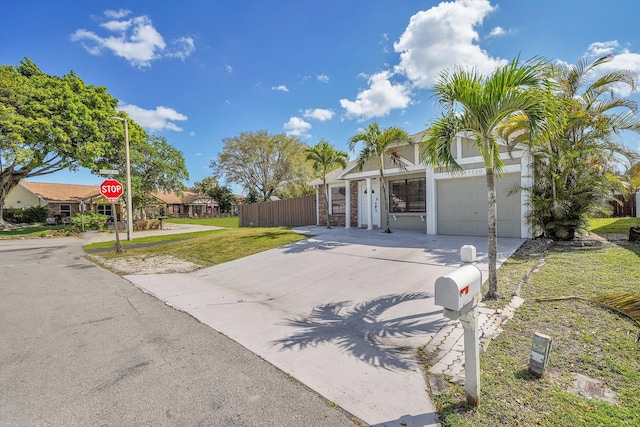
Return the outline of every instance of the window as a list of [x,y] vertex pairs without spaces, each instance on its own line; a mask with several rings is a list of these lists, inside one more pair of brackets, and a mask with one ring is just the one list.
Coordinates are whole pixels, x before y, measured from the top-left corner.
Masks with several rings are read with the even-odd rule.
[[172,212],[175,214],[181,214],[182,212],[181,208],[183,207],[180,205],[172,205]]
[[346,209],[345,187],[330,187],[331,193],[330,192],[331,207],[331,214],[345,214]]
[[105,215],[109,217],[112,216],[112,209],[111,205],[97,205],[97,213],[100,214]]
[[70,205],[66,204],[62,204],[61,206],[60,204],[60,208],[59,212],[61,216],[71,217],[71,209]]
[[426,213],[426,182],[425,178],[419,178],[417,179],[409,179],[394,181],[390,181],[390,211],[394,213],[413,212]]

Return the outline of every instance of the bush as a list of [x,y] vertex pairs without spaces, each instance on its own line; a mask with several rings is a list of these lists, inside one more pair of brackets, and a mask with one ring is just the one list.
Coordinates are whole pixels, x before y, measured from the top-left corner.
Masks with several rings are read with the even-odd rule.
[[106,215],[89,212],[86,212],[83,219],[81,214],[76,214],[72,219],[72,224],[77,230],[81,230],[83,221],[84,221],[84,230],[101,230],[105,228],[107,223],[107,217]]
[[13,209],[7,210],[4,215],[4,219],[10,222],[15,223],[33,224],[36,223],[44,223],[49,215],[49,210],[47,207],[37,206],[35,207],[29,207],[22,209]]

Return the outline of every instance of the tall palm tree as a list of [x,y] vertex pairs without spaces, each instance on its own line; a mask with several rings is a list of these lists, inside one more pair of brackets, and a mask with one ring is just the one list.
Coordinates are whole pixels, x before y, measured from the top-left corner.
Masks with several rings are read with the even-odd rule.
[[323,180],[323,187],[325,196],[327,223],[327,228],[331,228],[329,214],[329,204],[328,189],[326,183],[326,177],[327,173],[339,167],[346,167],[349,157],[348,153],[341,150],[337,150],[322,138],[316,146],[305,148],[306,159],[312,161],[314,171],[321,176]]
[[374,121],[363,131],[353,136],[349,141],[349,149],[353,151],[358,143],[362,141],[362,147],[358,157],[358,167],[361,171],[365,163],[371,158],[375,158],[378,167],[385,209],[386,226],[385,233],[391,233],[390,227],[389,210],[389,202],[384,175],[384,158],[388,157],[395,166],[404,167],[400,160],[400,156],[397,150],[397,144],[409,140],[409,136],[403,129],[393,126],[380,130],[379,125]]
[[534,140],[520,130],[528,125],[528,119],[524,117],[514,117],[510,124],[502,128],[502,135],[509,140],[531,144],[536,160],[534,167],[534,185],[529,189],[532,211],[528,219],[531,225],[541,230],[546,237],[563,240],[574,239],[575,233],[586,226],[586,216],[595,209],[600,209],[603,201],[611,197],[612,193],[626,193],[631,187],[628,178],[617,173],[621,162],[627,168],[637,160],[637,154],[620,142],[619,133],[623,131],[640,132],[640,118],[636,117],[637,104],[621,95],[620,89],[626,88],[633,92],[637,86],[637,74],[627,71],[613,71],[592,79],[602,66],[613,59],[613,55],[607,55],[590,62],[583,58],[574,65],[549,65],[545,71],[549,80],[554,80],[557,84],[553,93],[557,102],[558,110],[548,117],[551,129]]
[[541,92],[533,90],[542,86],[541,71],[543,62],[535,58],[521,65],[517,57],[509,63],[498,68],[488,76],[482,76],[475,70],[467,71],[458,67],[451,73],[446,71],[442,73],[434,89],[434,95],[443,110],[442,115],[429,126],[421,143],[423,161],[435,167],[444,167],[451,172],[461,171],[462,167],[456,162],[451,150],[453,138],[460,132],[467,132],[472,138],[483,159],[485,168],[488,200],[488,241],[489,263],[489,288],[485,298],[496,299],[500,297],[497,285],[497,214],[495,184],[496,175],[501,175],[504,165],[500,157],[497,130],[498,125],[515,114],[523,112],[529,119],[530,130],[534,131],[541,125],[542,107],[538,96]]

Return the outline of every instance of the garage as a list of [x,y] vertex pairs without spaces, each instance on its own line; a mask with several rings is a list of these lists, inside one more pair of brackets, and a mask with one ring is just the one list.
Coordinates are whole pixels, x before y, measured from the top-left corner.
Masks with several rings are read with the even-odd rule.
[[[475,176],[461,178],[443,179],[437,180],[437,233],[447,235],[487,236],[488,208],[486,181],[486,176]],[[509,173],[496,179],[497,212],[499,237],[521,237],[521,203],[520,190],[510,196],[506,195],[520,184],[520,173]]]

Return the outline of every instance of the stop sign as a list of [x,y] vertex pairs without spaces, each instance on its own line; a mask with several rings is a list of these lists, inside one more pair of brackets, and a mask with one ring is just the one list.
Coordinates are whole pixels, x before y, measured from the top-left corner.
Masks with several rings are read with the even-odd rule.
[[100,193],[109,200],[108,201],[113,203],[117,201],[119,197],[123,194],[123,188],[122,184],[118,181],[114,179],[106,179],[100,186]]

